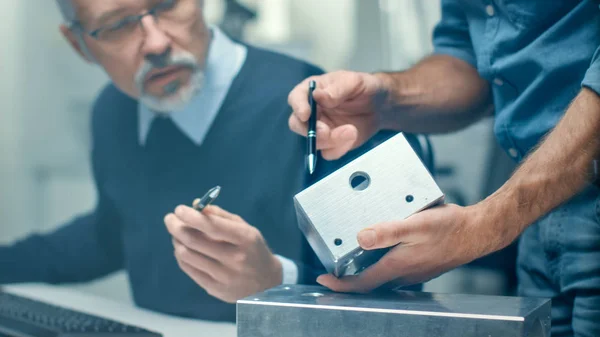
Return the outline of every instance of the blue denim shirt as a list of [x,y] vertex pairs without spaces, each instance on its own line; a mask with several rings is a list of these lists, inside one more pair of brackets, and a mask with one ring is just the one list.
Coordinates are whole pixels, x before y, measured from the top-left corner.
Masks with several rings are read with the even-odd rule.
[[434,31],[435,53],[451,55],[467,62],[477,69],[481,76],[491,82],[495,111],[494,132],[501,146],[517,161],[521,160],[561,118],[571,102],[584,85],[600,94],[600,1],[592,0],[442,0],[442,18]]

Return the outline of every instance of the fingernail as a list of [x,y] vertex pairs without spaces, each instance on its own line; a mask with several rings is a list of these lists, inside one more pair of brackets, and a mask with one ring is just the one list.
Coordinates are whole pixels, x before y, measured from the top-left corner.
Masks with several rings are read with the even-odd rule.
[[369,248],[376,244],[376,232],[371,229],[367,229],[369,230],[364,230],[360,232],[359,231],[358,238],[359,244],[364,248]]
[[185,211],[184,206],[181,205],[177,207],[176,206],[175,213],[178,217],[182,217],[181,216],[184,212]]
[[319,276],[316,280],[316,282],[322,285],[324,285],[323,282],[325,278],[325,275],[323,275]]

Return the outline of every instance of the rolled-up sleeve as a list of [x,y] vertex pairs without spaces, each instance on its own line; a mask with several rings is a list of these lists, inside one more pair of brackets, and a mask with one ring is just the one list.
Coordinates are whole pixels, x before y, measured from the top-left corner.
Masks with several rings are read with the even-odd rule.
[[596,51],[592,59],[591,64],[586,73],[581,86],[586,87],[594,91],[600,95],[600,46]]
[[466,62],[477,68],[477,62],[472,42],[469,31],[468,22],[459,1],[454,0],[442,0],[441,19],[433,31],[433,38],[434,54],[441,54],[453,56]]

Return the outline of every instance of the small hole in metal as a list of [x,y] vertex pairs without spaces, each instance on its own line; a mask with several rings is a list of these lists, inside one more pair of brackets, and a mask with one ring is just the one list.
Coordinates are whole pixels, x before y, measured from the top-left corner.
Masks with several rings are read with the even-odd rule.
[[353,173],[350,177],[350,184],[353,189],[357,191],[361,191],[366,189],[370,184],[371,179],[367,173],[358,171],[360,172],[358,172]]
[[334,244],[337,246],[341,246],[343,242],[341,239],[337,238],[334,240]]
[[302,296],[311,297],[320,297],[324,296],[324,294],[315,292],[311,293],[306,293],[302,294]]
[[413,200],[414,202],[414,197],[411,195],[407,195],[405,199],[406,199],[406,202],[411,203]]

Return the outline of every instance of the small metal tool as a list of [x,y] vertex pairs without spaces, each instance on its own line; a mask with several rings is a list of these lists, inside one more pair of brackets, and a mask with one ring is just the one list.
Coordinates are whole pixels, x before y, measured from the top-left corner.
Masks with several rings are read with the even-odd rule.
[[194,200],[193,204],[193,208],[201,212],[217,198],[220,192],[221,188],[220,186],[216,186],[208,191],[202,198],[198,198]]

